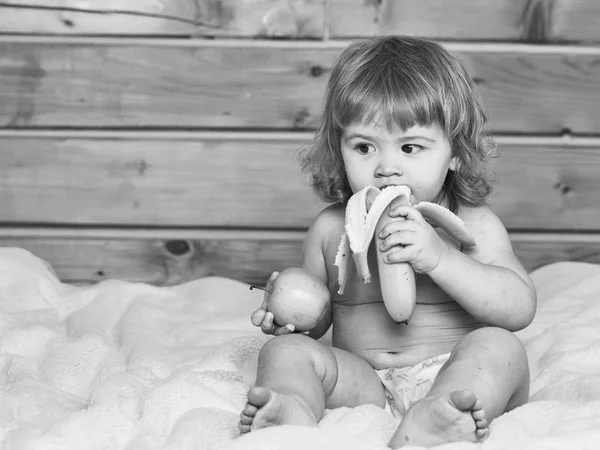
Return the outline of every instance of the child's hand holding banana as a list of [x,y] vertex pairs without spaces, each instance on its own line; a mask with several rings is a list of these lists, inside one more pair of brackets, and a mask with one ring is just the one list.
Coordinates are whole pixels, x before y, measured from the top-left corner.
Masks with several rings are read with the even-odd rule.
[[351,252],[359,274],[365,283],[372,281],[367,259],[367,252],[375,234],[379,276],[382,299],[391,317],[397,322],[407,323],[413,314],[416,303],[416,286],[414,272],[429,273],[437,266],[448,246],[437,234],[431,225],[427,224],[426,218],[439,225],[451,237],[466,246],[473,246],[475,242],[463,221],[447,209],[435,203],[421,202],[411,207],[410,203],[411,191],[407,186],[390,186],[381,190],[373,186],[368,186],[352,196],[347,203],[345,217],[345,232],[340,241],[335,261],[338,271],[339,294],[343,293],[348,273],[348,256]]
[[384,260],[387,263],[409,263],[414,271],[418,273],[427,274],[437,267],[443,255],[448,249],[448,244],[441,238],[418,210],[408,204],[392,208],[389,213],[390,218],[402,218],[406,220],[393,220],[388,222],[377,235],[381,239],[380,250],[386,253]]

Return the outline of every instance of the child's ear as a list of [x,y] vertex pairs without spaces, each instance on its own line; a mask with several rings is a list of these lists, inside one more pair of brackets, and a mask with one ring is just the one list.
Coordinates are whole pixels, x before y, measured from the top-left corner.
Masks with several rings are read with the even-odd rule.
[[452,171],[456,171],[456,168],[457,170],[459,163],[458,158],[457,156],[453,156],[449,164],[449,170]]

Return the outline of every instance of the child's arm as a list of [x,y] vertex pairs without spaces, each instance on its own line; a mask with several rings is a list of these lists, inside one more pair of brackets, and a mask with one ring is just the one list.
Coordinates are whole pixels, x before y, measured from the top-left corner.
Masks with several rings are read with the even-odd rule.
[[533,320],[536,308],[536,295],[534,287],[526,271],[514,254],[507,231],[496,215],[490,209],[485,208],[467,208],[462,215],[476,241],[476,246],[464,249],[464,253],[446,244],[413,208],[406,217],[414,224],[409,225],[416,236],[414,244],[409,244],[394,255],[390,254],[390,261],[409,261],[416,271],[429,274],[434,282],[479,321],[491,326],[496,326],[514,331],[524,328]]
[[[334,217],[325,210],[317,218],[307,233],[304,244],[302,268],[303,269],[314,276],[327,287],[328,279],[323,252],[323,244],[329,221]],[[277,335],[288,334],[296,332],[293,325],[289,324],[282,326],[278,326],[275,322],[273,313],[268,310],[268,304],[271,291],[279,272],[274,272],[268,280],[263,302],[259,308],[253,312],[251,319],[254,325],[260,327],[264,334],[268,334]],[[322,318],[310,332],[305,331],[301,332],[317,340],[324,335],[332,324],[332,306],[330,301],[327,306]]]
[[[325,253],[326,237],[331,234],[329,231],[336,217],[328,207],[318,215],[313,224],[308,231],[304,242],[302,268],[321,280],[327,287],[329,283],[324,254]],[[314,339],[318,339],[324,335],[332,324],[333,316],[332,302],[329,302],[326,313],[323,318],[308,335]]]
[[498,217],[487,208],[470,209],[467,215],[467,223],[473,234],[477,243],[475,247],[465,249],[463,253],[446,245],[447,251],[443,253],[439,263],[429,274],[439,287],[445,291],[478,320],[488,325],[501,327],[513,331],[524,328],[531,323],[534,317],[537,303],[535,289],[527,273],[513,252],[508,233]]

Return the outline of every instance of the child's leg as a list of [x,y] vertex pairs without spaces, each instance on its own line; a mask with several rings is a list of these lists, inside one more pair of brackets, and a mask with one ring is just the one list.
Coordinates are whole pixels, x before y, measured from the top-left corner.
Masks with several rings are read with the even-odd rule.
[[267,342],[260,351],[256,385],[250,389],[246,406],[241,413],[239,427],[241,432],[247,432],[252,429],[284,424],[315,425],[321,418],[326,407],[331,408],[342,406],[354,407],[361,404],[370,403],[383,407],[385,403],[385,396],[380,380],[371,366],[362,359],[346,351],[325,346],[311,338],[301,335],[282,335]]
[[408,444],[415,444],[427,447],[454,441],[474,441],[484,438],[487,434],[488,423],[504,412],[527,402],[529,391],[529,371],[526,353],[520,341],[511,333],[500,328],[486,327],[471,332],[459,342],[453,351],[450,358],[440,371],[430,391],[425,398],[415,404],[410,408],[389,444],[393,449]]

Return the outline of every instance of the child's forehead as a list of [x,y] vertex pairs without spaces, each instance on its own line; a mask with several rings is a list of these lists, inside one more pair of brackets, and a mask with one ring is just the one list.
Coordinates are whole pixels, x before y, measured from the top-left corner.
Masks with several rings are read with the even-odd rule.
[[406,128],[403,128],[393,123],[388,126],[380,120],[373,120],[369,121],[363,120],[352,122],[343,128],[343,136],[356,135],[362,135],[367,136],[378,135],[389,135],[397,137],[416,136],[420,136],[432,139],[437,139],[444,136],[444,132],[440,126],[436,123],[428,125],[415,124]]

